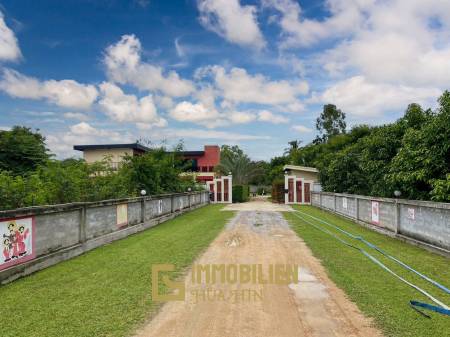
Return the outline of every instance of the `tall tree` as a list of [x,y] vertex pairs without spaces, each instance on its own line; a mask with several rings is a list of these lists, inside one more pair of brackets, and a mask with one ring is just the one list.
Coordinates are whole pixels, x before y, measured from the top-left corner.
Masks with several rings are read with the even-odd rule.
[[248,156],[237,146],[233,146],[223,145],[221,149],[221,156],[220,163],[217,168],[220,173],[224,174],[228,174],[230,171],[233,176],[233,185],[244,185],[249,183],[253,179],[262,174],[262,169],[256,163],[252,162]]
[[40,165],[44,164],[49,158],[48,150],[45,144],[45,138],[40,134],[38,129],[34,133],[30,128],[19,126],[15,126],[9,131],[0,131],[0,170],[10,171],[14,174],[24,174],[35,169]]
[[316,121],[316,128],[320,135],[316,139],[316,143],[320,142],[324,142],[333,136],[343,133],[345,133],[346,125],[345,119],[346,115],[339,109],[333,104],[327,104],[323,106],[323,111]]

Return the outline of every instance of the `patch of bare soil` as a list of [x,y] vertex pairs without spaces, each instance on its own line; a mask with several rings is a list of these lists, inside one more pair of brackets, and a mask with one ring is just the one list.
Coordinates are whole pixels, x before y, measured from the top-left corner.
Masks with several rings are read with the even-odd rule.
[[[261,264],[265,266],[272,264],[299,264],[299,283],[286,285],[268,284],[219,284],[210,286],[222,291],[225,296],[213,296],[203,299],[198,294],[208,286],[191,283],[191,273],[186,276],[186,301],[167,302],[158,314],[139,332],[137,336],[158,337],[289,337],[307,336],[328,337],[382,337],[381,333],[372,326],[370,320],[362,315],[358,309],[328,277],[324,269],[305,244],[291,229],[280,213],[266,210],[272,208],[271,204],[260,207],[252,202],[253,205],[240,204],[243,209],[254,209],[240,211],[227,227],[213,242],[204,254],[197,260],[195,264]],[[241,295],[236,297],[230,296],[233,292]]]

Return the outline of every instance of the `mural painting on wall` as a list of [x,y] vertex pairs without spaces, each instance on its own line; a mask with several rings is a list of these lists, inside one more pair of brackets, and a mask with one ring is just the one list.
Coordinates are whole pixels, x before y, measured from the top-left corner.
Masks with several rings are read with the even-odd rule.
[[0,262],[0,270],[10,267],[10,266],[25,262],[34,258],[35,257],[34,232],[35,227],[34,222],[34,217],[23,217],[21,218],[1,219],[0,222],[1,255]]

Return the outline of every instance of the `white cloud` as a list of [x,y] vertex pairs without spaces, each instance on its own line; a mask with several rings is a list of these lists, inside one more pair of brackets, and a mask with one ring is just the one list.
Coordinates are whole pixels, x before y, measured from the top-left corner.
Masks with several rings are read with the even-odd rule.
[[255,6],[246,5],[241,7],[239,0],[198,0],[198,7],[200,14],[199,21],[207,29],[214,32],[228,41],[239,45],[253,47],[259,49],[265,47],[265,42],[258,25],[256,14],[257,10]]
[[259,121],[268,122],[274,124],[288,123],[289,121],[289,119],[283,116],[274,114],[271,111],[265,110],[258,112],[258,119]]
[[217,139],[223,141],[242,141],[263,140],[267,140],[272,138],[269,136],[265,136],[242,134],[224,131],[209,130],[199,129],[185,129],[187,128],[179,129],[169,128],[167,129],[158,129],[152,133],[152,137],[156,139],[178,139],[182,138],[193,139]]
[[172,98],[167,96],[163,96],[158,95],[154,96],[155,103],[160,107],[165,109],[169,109],[173,107],[174,106],[174,102]]
[[123,35],[120,41],[107,47],[104,57],[104,63],[110,80],[122,84],[130,84],[141,90],[155,91],[159,91],[165,95],[173,97],[179,97],[191,94],[194,90],[194,86],[192,82],[181,78],[174,70],[164,74],[163,68],[147,63],[141,61],[141,44],[138,38],[133,35]]
[[62,80],[58,81],[54,80],[40,81],[34,77],[29,77],[11,69],[4,69],[2,78],[0,82],[0,90],[4,91],[9,95],[13,97],[32,99],[45,99],[51,103],[64,107],[78,109],[86,109],[90,107],[96,99],[98,94],[97,89],[92,85],[81,84],[73,80]]
[[186,56],[186,52],[185,52],[183,47],[181,45],[179,41],[180,39],[180,37],[177,37],[174,41],[175,49],[177,53],[178,57],[182,58]]
[[229,119],[232,123],[237,124],[245,124],[253,121],[258,117],[253,113],[249,112],[235,111],[236,112],[231,112],[228,116]]
[[291,103],[296,102],[299,95],[307,94],[309,90],[308,84],[304,81],[285,81],[287,80],[272,81],[261,74],[252,75],[247,73],[246,69],[240,68],[232,68],[228,73],[221,65],[197,69],[196,77],[203,77],[208,74],[212,74],[214,79],[215,85],[225,100],[237,103],[250,103],[265,104],[269,105]]
[[313,102],[320,102],[324,104],[330,103],[334,104],[343,111],[349,114],[357,116],[378,116],[389,111],[404,111],[409,103],[415,102],[428,107],[435,104],[435,100],[441,93],[440,89],[428,88],[420,88],[387,84],[382,84],[372,83],[362,76],[355,76],[348,79],[338,82],[327,89],[318,97],[313,98]]
[[15,35],[11,29],[7,26],[5,22],[3,13],[0,11],[0,60],[7,61],[15,61],[21,58],[21,52],[19,48],[17,39]]
[[333,39],[329,50],[317,53],[320,65],[333,76],[344,76],[348,74],[365,76],[370,82],[388,83],[416,87],[427,86],[447,89],[450,76],[450,1],[434,0],[425,1],[417,0],[394,0],[386,1],[364,0],[326,0],[325,7],[328,12],[323,19],[310,19],[305,16],[298,2],[291,0],[264,0],[265,7],[275,8],[281,15],[279,23],[283,33],[280,47],[303,47],[321,43],[325,40]]
[[66,112],[68,113],[64,113],[63,116],[68,119],[73,119],[81,121],[85,121],[89,120],[89,116],[83,113],[75,112]]
[[303,133],[309,133],[313,131],[312,129],[302,125],[293,125],[291,129],[298,132]]
[[137,138],[127,132],[104,129],[97,128],[85,122],[82,122],[77,124],[70,126],[68,131],[45,135],[46,137],[46,143],[51,151],[56,154],[59,158],[67,158],[75,155],[79,156],[80,152],[72,150],[74,145],[95,144],[122,143],[134,142]]
[[297,1],[291,0],[263,0],[263,6],[273,8],[282,14],[278,22],[283,32],[283,40],[281,44],[283,48],[303,46],[310,46],[328,38],[343,36],[352,32],[364,24],[366,11],[372,7],[376,0],[357,0],[353,1],[341,0],[329,0],[325,2],[326,8],[330,14],[326,19],[320,21],[315,19],[308,19],[303,17],[302,9]]
[[131,122],[151,124],[157,126],[164,126],[166,123],[164,119],[158,116],[156,108],[151,95],[145,96],[139,99],[133,95],[128,95],[123,92],[121,88],[112,83],[104,82],[100,85],[101,97],[99,104],[107,115],[112,119],[119,122]]
[[177,104],[174,109],[172,109],[169,113],[171,117],[178,121],[187,122],[202,123],[206,124],[212,119],[218,117],[217,112],[209,110],[201,103],[194,104],[188,101],[184,101]]

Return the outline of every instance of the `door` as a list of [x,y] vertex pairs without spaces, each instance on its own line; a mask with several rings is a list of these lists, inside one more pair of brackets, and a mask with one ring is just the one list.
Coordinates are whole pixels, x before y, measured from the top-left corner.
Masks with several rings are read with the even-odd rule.
[[293,203],[294,201],[294,179],[290,178],[288,180],[288,201],[289,203]]
[[216,185],[217,183],[217,202],[221,202],[222,200],[222,182],[221,180],[217,180]]
[[305,203],[309,203],[311,202],[310,197],[311,196],[310,191],[310,183],[306,183],[304,184],[305,192]]
[[214,195],[214,182],[208,182],[209,186],[210,196],[210,200],[211,202],[215,202]]
[[296,182],[296,190],[297,198],[296,202],[298,203],[302,203],[303,202],[302,195],[302,182],[303,181],[299,180],[297,181]]
[[228,202],[229,200],[229,179],[227,178],[223,178],[224,197],[224,202]]

